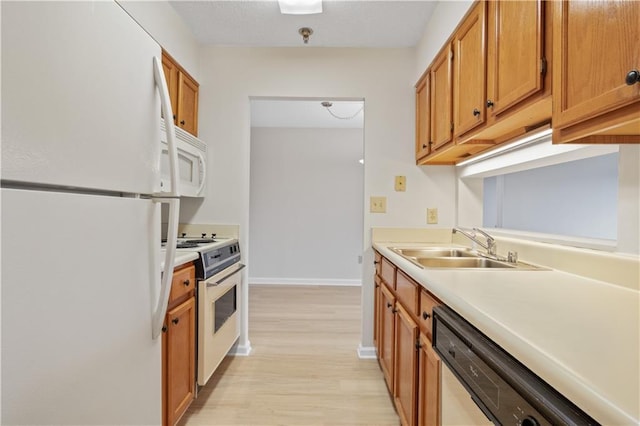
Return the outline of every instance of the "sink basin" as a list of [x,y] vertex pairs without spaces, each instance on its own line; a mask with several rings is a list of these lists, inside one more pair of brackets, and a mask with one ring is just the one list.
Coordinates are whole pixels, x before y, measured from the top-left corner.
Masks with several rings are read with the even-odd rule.
[[477,257],[478,255],[470,249],[458,248],[448,248],[431,247],[427,248],[392,248],[392,250],[401,255],[406,257],[417,258],[448,257]]
[[516,268],[516,265],[484,258],[474,257],[459,258],[451,257],[425,257],[423,258],[416,258],[415,262],[423,267],[432,268],[505,268],[507,269]]

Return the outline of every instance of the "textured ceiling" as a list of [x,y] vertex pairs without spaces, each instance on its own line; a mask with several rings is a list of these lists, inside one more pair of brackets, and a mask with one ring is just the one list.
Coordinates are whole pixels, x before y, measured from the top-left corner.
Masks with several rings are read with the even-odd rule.
[[280,47],[305,46],[297,30],[302,27],[311,27],[314,31],[307,46],[315,47],[414,47],[420,39],[436,2],[424,0],[403,1],[397,0],[379,0],[375,1],[361,0],[323,0],[323,13],[310,15],[282,15],[276,0],[255,1],[235,0],[213,1],[199,0],[197,1],[169,1],[173,7],[182,18],[200,43],[208,45],[216,45],[270,47]]

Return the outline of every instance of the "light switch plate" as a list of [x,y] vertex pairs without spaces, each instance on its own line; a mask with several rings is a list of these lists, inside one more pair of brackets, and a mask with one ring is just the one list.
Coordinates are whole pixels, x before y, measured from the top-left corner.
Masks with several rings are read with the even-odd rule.
[[404,176],[395,176],[395,191],[404,192],[406,189],[406,177]]
[[427,208],[427,224],[437,224],[438,222],[438,209],[436,208]]
[[372,197],[374,196],[370,197],[370,212],[373,213],[386,213],[386,197]]

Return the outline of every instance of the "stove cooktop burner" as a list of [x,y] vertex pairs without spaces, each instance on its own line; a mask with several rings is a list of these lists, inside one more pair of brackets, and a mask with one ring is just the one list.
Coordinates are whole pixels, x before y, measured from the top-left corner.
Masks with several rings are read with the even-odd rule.
[[178,242],[176,246],[176,248],[196,248],[198,247],[198,243],[194,242]]
[[201,239],[189,239],[184,242],[187,243],[200,244],[209,243],[213,243],[219,241],[212,238],[203,238]]

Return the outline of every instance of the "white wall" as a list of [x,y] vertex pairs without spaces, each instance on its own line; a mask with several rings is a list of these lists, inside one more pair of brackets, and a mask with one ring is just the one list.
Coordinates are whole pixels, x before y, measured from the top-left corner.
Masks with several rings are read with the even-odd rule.
[[466,13],[474,2],[467,0],[458,0],[452,1],[448,1],[439,1],[426,27],[422,38],[416,47],[416,68],[414,76],[415,83],[430,64]]
[[250,218],[249,253],[251,260],[250,283],[321,284],[361,284],[362,269],[358,257],[362,255],[363,183],[363,165],[358,162],[363,156],[363,129],[309,128],[253,128],[251,134]]
[[171,5],[165,1],[142,1],[118,0],[119,4],[166,50],[185,69],[198,81],[200,74],[199,57],[199,46],[189,29]]
[[619,176],[618,199],[618,238],[617,251],[625,253],[629,253],[640,254],[640,145],[621,145],[619,153],[619,167],[618,172]]
[[[414,143],[414,115],[415,53],[413,49],[344,49],[304,47],[298,48],[259,48],[211,47],[202,49],[201,64],[202,69],[200,99],[200,137],[208,143],[209,151],[210,179],[205,202],[191,200],[182,203],[181,221],[197,223],[239,223],[241,227],[241,244],[245,254],[251,253],[248,246],[249,219],[250,97],[337,98],[365,98],[364,153],[364,207],[363,316],[363,346],[372,346],[373,264],[370,236],[372,226],[426,227],[426,207],[438,206],[441,222],[434,227],[453,226],[455,209],[455,174],[450,167],[425,169],[415,166]],[[386,214],[369,214],[368,199],[372,195],[388,197]],[[407,192],[394,192],[394,175],[404,175],[407,179]],[[253,275],[251,258],[247,257],[249,276]]]

